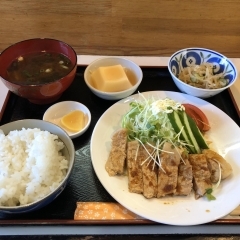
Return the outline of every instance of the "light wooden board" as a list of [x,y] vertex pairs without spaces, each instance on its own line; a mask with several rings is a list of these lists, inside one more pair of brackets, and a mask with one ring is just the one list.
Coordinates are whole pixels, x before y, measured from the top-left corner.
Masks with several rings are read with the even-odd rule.
[[107,55],[142,56],[169,56],[176,51],[182,48],[191,47],[203,47],[212,49],[222,53],[229,57],[240,57],[240,50],[239,46],[240,40],[239,28],[240,24],[240,4],[239,0],[198,0],[194,1],[190,0],[153,0],[149,1],[143,0],[103,0],[99,1],[93,0],[49,1],[45,0],[1,0],[0,15],[0,52],[11,44],[25,39],[38,37],[45,38],[53,38],[63,40],[72,46],[79,55]]

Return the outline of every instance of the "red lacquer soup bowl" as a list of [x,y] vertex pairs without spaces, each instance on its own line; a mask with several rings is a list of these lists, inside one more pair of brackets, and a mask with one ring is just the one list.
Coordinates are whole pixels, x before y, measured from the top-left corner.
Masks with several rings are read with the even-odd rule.
[[[7,88],[12,92],[19,96],[27,99],[31,102],[37,104],[46,104],[51,103],[57,100],[68,87],[70,86],[74,79],[76,73],[77,65],[77,57],[76,53],[73,48],[69,45],[59,40],[43,38],[38,38],[34,39],[30,39],[19,42],[12,45],[5,49],[0,55],[0,75],[1,79]],[[71,66],[68,72],[63,76],[49,82],[37,82],[29,83],[13,81],[9,78],[8,70],[11,65],[15,61],[21,60],[22,56],[33,55],[36,53],[44,52],[43,53],[59,54],[63,55],[69,59]]]

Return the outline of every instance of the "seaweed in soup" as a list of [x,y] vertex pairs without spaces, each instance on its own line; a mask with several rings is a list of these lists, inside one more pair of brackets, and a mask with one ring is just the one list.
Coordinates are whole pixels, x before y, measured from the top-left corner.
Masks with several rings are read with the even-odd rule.
[[52,82],[65,76],[73,69],[73,65],[69,58],[62,54],[51,52],[38,52],[36,53],[32,53],[20,56],[11,63],[7,70],[8,80],[12,82],[17,83],[24,85],[28,85],[43,84],[47,83]]

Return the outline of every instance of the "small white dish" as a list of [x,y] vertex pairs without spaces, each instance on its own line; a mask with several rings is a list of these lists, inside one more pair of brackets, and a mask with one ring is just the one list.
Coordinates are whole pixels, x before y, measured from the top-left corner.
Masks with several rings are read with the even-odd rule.
[[[84,75],[84,79],[86,84],[93,93],[97,96],[103,99],[108,100],[119,100],[127,97],[134,93],[137,89],[141,83],[143,78],[143,74],[141,69],[139,65],[128,59],[121,57],[114,57],[108,56],[110,57],[104,57],[97,59],[89,64],[85,70]],[[117,65],[119,64],[123,67],[129,69],[134,75],[136,79],[136,82],[132,87],[122,91],[116,92],[107,92],[101,91],[93,87],[92,80],[91,76],[92,72],[100,67],[105,67],[110,66]]]
[[[47,109],[43,116],[43,120],[54,123],[64,129],[68,134],[71,139],[73,139],[80,136],[81,135],[86,132],[86,131],[90,125],[91,119],[91,114],[88,108],[84,105],[78,102],[72,101],[62,101],[64,102],[60,102],[53,105]],[[75,132],[70,131],[62,126],[61,122],[61,118],[67,114],[75,110],[79,110],[83,112],[85,116],[85,126],[80,130],[81,131]]]

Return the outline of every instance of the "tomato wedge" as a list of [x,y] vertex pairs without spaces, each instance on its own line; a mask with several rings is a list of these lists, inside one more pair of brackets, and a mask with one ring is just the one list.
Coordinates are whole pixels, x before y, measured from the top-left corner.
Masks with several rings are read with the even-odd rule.
[[210,129],[210,125],[208,120],[205,114],[197,107],[191,104],[182,104],[185,108],[185,112],[195,121],[199,129],[199,130],[204,132],[209,130]]

